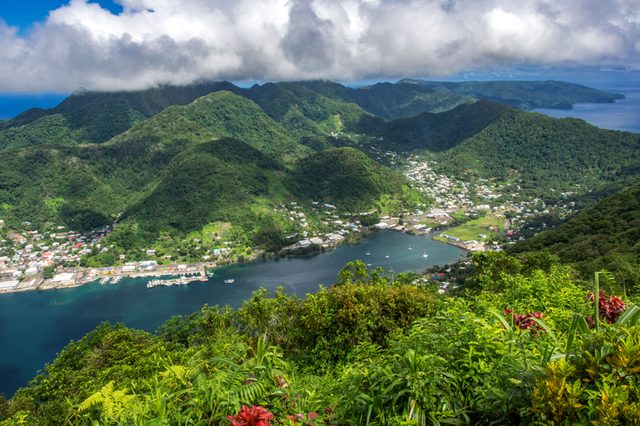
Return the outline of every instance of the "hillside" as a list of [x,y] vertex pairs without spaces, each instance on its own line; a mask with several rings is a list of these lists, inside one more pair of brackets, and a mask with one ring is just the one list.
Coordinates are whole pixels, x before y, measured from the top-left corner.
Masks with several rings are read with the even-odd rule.
[[0,203],[2,207],[2,218],[10,223],[14,222],[29,221],[36,223],[42,223],[48,220],[64,218],[64,222],[75,229],[84,230],[105,225],[111,222],[118,211],[124,207],[124,198],[119,190],[122,187],[113,183],[99,173],[94,161],[88,152],[71,147],[46,147],[0,151]]
[[621,95],[608,93],[581,85],[557,81],[479,81],[457,82],[439,82],[405,79],[398,83],[404,83],[415,84],[435,91],[442,90],[476,99],[484,99],[498,102],[522,109],[550,108],[557,109],[571,109],[574,103],[610,103],[625,97]]
[[297,141],[283,126],[272,119],[257,105],[250,100],[228,91],[218,91],[202,97],[185,106],[172,106],[113,139],[109,144],[125,144],[132,140],[146,140],[164,147],[177,142],[194,143],[217,139],[232,137],[243,141],[267,154],[288,163],[306,154],[310,151],[296,142]]
[[370,122],[360,128],[364,131],[372,135],[385,138],[383,144],[386,148],[402,151],[427,150],[436,152],[444,151],[453,147],[482,130],[508,112],[510,108],[498,103],[486,101],[479,101],[472,103],[464,104],[442,113],[423,113],[411,118],[399,119],[388,122]]
[[502,116],[496,121],[455,147],[439,155],[439,170],[453,174],[466,173],[480,178],[517,179],[524,192],[549,195],[549,190],[571,190],[583,193],[588,189],[596,191],[605,186],[618,189],[637,180],[640,163],[640,134],[599,129],[579,119],[555,119],[538,113],[520,112],[514,110]]
[[585,210],[567,222],[554,229],[543,232],[518,244],[511,249],[512,253],[547,251],[557,255],[564,261],[573,264],[587,276],[598,270],[605,269],[614,272],[620,282],[631,288],[639,283],[640,277],[640,183],[625,189]]
[[294,169],[287,181],[287,185],[296,196],[302,199],[326,202],[354,212],[363,211],[368,211],[376,207],[382,197],[402,199],[405,190],[406,181],[403,176],[382,166],[360,151],[352,148],[343,147],[325,150],[309,156],[300,161]]
[[353,130],[362,117],[367,113],[357,105],[340,97],[328,97],[307,87],[304,83],[268,83],[260,86],[256,85],[241,93],[258,104],[265,112],[275,120],[281,122],[288,130],[299,133],[325,134],[347,130]]
[[40,225],[49,220],[60,221],[76,229],[84,230],[109,223],[131,203],[138,200],[154,187],[163,171],[180,152],[205,141],[235,137],[264,153],[285,162],[292,162],[306,154],[308,149],[295,142],[281,126],[265,114],[259,107],[249,100],[221,90],[199,99],[186,106],[173,106],[104,144],[79,146],[47,145],[4,150],[0,151],[0,202],[5,206],[2,216],[5,220],[18,221],[28,220]]
[[175,232],[187,232],[199,229],[208,223],[217,221],[230,222],[241,226],[241,216],[245,216],[247,206],[258,197],[275,197],[269,181],[278,179],[277,172],[283,173],[283,166],[248,144],[234,139],[221,140],[199,144],[185,150],[176,156],[162,173],[157,183],[151,192],[125,212],[124,218],[133,220],[140,225],[143,230],[154,236],[162,231]]
[[351,90],[348,98],[369,112],[385,119],[394,119],[411,117],[424,112],[443,112],[466,103],[473,102],[473,98],[453,93],[443,90],[435,90],[422,86],[400,83],[379,83],[365,87]]
[[570,108],[575,102],[613,102],[617,96],[583,86],[556,81],[538,82],[432,82],[406,79],[395,83],[381,83],[359,88],[352,88],[328,81],[315,81],[284,83],[268,83],[244,89],[227,82],[201,83],[183,87],[167,86],[132,92],[77,92],[52,109],[31,109],[4,123],[0,130],[0,149],[45,144],[64,144],[103,143],[170,106],[185,105],[204,95],[219,91],[229,91],[254,101],[272,118],[282,124],[299,140],[308,139],[307,146],[327,147],[321,137],[329,133],[356,129],[360,120],[367,117],[367,113],[386,119],[408,118],[427,112],[443,112],[478,99],[487,99],[526,109],[542,107],[553,108]]
[[28,110],[7,122],[6,128],[14,130],[7,135],[0,131],[0,147],[9,146],[19,146],[35,143],[50,143],[50,134],[41,134],[38,129],[47,129],[57,135],[64,135],[65,143],[102,143],[129,129],[136,123],[154,115],[172,105],[185,105],[198,98],[214,91],[236,88],[228,82],[204,83],[185,86],[163,86],[142,91],[126,92],[90,92],[82,91],[75,93],[50,110],[38,109]]

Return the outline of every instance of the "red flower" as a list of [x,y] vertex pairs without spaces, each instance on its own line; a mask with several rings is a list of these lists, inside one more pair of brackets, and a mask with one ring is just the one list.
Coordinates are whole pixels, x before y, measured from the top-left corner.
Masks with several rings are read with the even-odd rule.
[[[626,305],[619,296],[607,296],[604,291],[600,291],[598,299],[599,303],[599,316],[604,320],[611,324],[615,323],[622,313],[626,310]],[[588,300],[595,302],[594,292],[588,294]]]
[[532,334],[536,334],[543,329],[541,329],[533,318],[538,319],[542,318],[545,314],[538,312],[533,312],[526,314],[518,314],[514,313],[512,309],[504,309],[503,312],[506,315],[511,315],[515,324],[519,329],[524,330],[529,330]]
[[261,406],[255,406],[247,407],[243,405],[239,413],[235,416],[228,416],[231,426],[270,426],[270,420],[273,419],[273,415]]

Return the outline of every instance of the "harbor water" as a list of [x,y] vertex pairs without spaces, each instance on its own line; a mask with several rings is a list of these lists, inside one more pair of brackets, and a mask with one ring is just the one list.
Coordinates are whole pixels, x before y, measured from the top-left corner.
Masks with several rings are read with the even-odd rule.
[[256,290],[262,287],[273,290],[280,286],[300,296],[316,291],[321,284],[330,285],[335,281],[338,272],[348,262],[359,259],[375,268],[379,266],[396,272],[419,271],[431,266],[454,262],[465,255],[461,249],[432,240],[431,236],[415,236],[392,231],[381,231],[364,238],[359,244],[342,246],[334,250],[311,256],[273,260],[217,268],[207,282],[194,281],[188,285],[147,288],[149,278],[123,279],[115,285],[94,283],[71,289],[16,293],[0,295],[0,392],[10,397],[18,387],[23,386],[71,340],[77,340],[104,321],[121,322],[130,327],[153,331],[171,316],[189,314],[200,310],[204,304],[238,306]]

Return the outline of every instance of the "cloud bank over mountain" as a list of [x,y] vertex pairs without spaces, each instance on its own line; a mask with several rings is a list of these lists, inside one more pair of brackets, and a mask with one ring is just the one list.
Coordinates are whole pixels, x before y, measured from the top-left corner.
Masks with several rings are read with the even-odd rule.
[[488,69],[504,66],[578,66],[585,65],[620,66],[632,69],[640,68],[640,8],[636,0],[521,0],[517,2],[503,0],[259,0],[118,0],[124,10],[117,15],[85,0],[72,0],[69,4],[50,12],[46,21],[36,24],[24,34],[0,21],[0,91],[70,91],[82,86],[94,90],[139,89],[165,83],[184,84],[203,79],[256,80],[285,80],[323,78],[345,80],[407,76],[444,76],[471,69]]

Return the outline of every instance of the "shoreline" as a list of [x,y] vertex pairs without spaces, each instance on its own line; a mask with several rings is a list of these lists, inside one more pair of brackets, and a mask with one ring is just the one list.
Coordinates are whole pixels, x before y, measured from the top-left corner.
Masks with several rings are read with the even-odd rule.
[[[206,275],[208,271],[219,267],[251,263],[259,261],[266,261],[278,259],[314,256],[334,249],[343,245],[353,243],[347,240],[342,240],[337,243],[326,247],[322,246],[314,247],[309,252],[293,253],[283,253],[287,246],[277,253],[259,253],[249,260],[242,262],[232,262],[220,264],[215,262],[203,262],[162,265],[155,264],[152,269],[144,269],[124,270],[125,266],[113,266],[96,268],[82,267],[64,268],[57,272],[54,278],[47,279],[39,278],[32,278],[28,284],[11,290],[1,291],[0,295],[36,291],[62,290],[84,286],[105,279],[109,281],[100,285],[116,285],[121,278],[150,278]],[[355,244],[359,244],[361,239],[381,230],[386,229],[411,235],[436,236],[437,232],[423,232],[397,225],[397,223],[387,228],[379,228],[375,226],[371,226],[359,233],[359,237]],[[140,268],[146,261],[140,261],[135,267]],[[447,244],[455,246],[468,252],[468,250],[455,244]],[[446,241],[434,240],[446,244]]]

